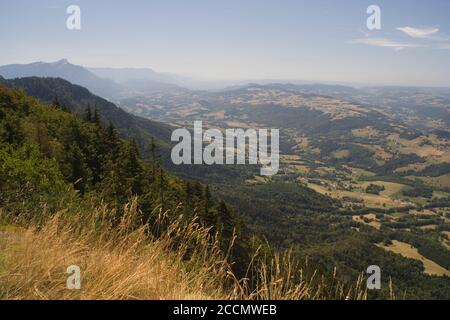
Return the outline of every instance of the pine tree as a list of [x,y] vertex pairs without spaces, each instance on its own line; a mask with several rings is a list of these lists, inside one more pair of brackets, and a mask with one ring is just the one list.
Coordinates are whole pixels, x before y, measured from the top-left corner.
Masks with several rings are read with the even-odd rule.
[[117,134],[117,132],[113,124],[110,122],[108,127],[106,130],[106,145],[110,152],[110,153],[114,153],[113,154],[117,152],[118,145],[120,140]]
[[151,137],[150,151],[151,153],[152,171],[152,181],[155,181],[157,169],[159,166],[158,158],[157,153],[157,147],[155,142],[154,137]]
[[143,176],[142,178],[143,169],[140,163],[140,156],[138,147],[135,141],[133,140],[128,143],[127,154],[125,155],[126,159],[125,164],[125,171],[128,179],[131,183],[130,187],[131,195],[141,195],[143,190],[142,189],[142,184]]
[[209,186],[207,185],[204,190],[202,197],[203,210],[200,215],[200,219],[203,224],[208,227],[212,227],[213,232],[217,230],[218,224],[217,226],[218,221],[217,212],[211,208],[213,202]]
[[117,134],[116,130],[114,126],[110,121],[107,129],[107,133],[108,139],[112,141],[113,140],[117,140]]
[[221,233],[222,238],[225,243],[229,243],[230,242],[234,232],[236,224],[235,218],[233,213],[229,207],[228,209],[228,207],[224,200],[220,200],[220,201],[217,207],[218,223],[220,225]]
[[73,144],[70,149],[69,154],[71,166],[71,182],[75,185],[73,186],[83,194],[86,190],[86,186],[88,181],[88,171],[85,164],[84,160],[84,156],[80,148],[75,144]]
[[92,122],[98,125],[100,125],[101,121],[100,123],[100,116],[98,112],[97,108],[94,108],[94,114],[92,120]]
[[89,122],[93,121],[92,120],[92,111],[89,103],[85,111],[84,119]]

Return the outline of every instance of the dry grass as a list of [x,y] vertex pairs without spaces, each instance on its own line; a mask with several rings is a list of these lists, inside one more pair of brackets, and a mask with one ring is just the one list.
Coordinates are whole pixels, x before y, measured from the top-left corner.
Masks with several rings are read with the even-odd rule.
[[[217,238],[210,235],[209,230],[202,227],[194,219],[190,221],[171,212],[154,212],[156,222],[150,231],[139,223],[141,216],[134,200],[124,208],[124,212],[119,221],[113,219],[117,213],[104,206],[87,213],[72,214],[60,212],[40,221],[27,222],[7,221],[8,227],[0,228],[0,299],[181,299],[366,299],[366,293],[362,285],[362,276],[352,287],[345,287],[338,282],[335,277],[305,276],[300,265],[293,258],[290,252],[263,263],[257,262],[256,255],[248,273],[256,274],[251,285],[249,278],[237,279],[231,271],[228,255],[219,249]],[[69,265],[78,265],[81,270],[81,290],[68,290],[66,286],[68,275],[66,271]]]
[[[380,221],[376,218],[376,214],[367,214],[363,216],[364,218],[359,217],[361,216],[352,216],[352,219],[353,221],[368,225],[378,230],[380,230],[382,225]],[[369,222],[365,222],[365,219],[363,218],[369,219]]]
[[[421,180],[426,184],[433,187],[443,188],[447,188],[450,187],[450,174],[446,174],[438,177],[417,177]],[[412,178],[417,178],[415,177],[414,177]]]
[[[397,208],[406,206],[410,204],[410,203],[398,199],[394,199],[386,195],[380,194],[381,195],[370,194],[366,193],[363,189],[351,191],[341,190],[334,188],[330,188],[312,183],[308,183],[308,187],[314,190],[319,193],[330,196],[335,199],[341,199],[344,197],[354,199],[360,202],[364,202],[365,206],[369,208],[383,208],[387,207],[392,208]],[[389,190],[385,191],[389,193]]]
[[379,193],[382,196],[392,198],[399,194],[406,186],[403,184],[389,182],[383,181],[371,181],[369,182],[363,182],[359,184],[359,185],[362,190],[366,190],[369,185],[373,184],[379,186],[383,186],[385,189]]
[[[89,216],[64,217],[64,212],[56,214],[39,228],[34,225],[20,231],[4,235],[2,246],[4,250],[3,269],[0,273],[0,290],[2,298],[11,299],[207,299],[221,297],[223,293],[219,291],[213,273],[222,272],[223,265],[213,265],[213,261],[219,254],[218,249],[204,230],[195,223],[183,224],[180,219],[176,219],[167,230],[157,239],[148,240],[146,227],[135,227],[137,212],[134,202],[125,208],[125,214],[118,225],[114,227],[110,221],[115,212],[102,207]],[[71,265],[80,265],[82,277],[82,290],[66,290],[66,268]],[[169,250],[175,240],[197,245],[197,249],[192,252],[190,261],[183,258],[188,248],[182,244],[177,252]],[[189,267],[196,267],[196,273],[187,271]],[[194,260],[196,265],[190,265]]]
[[395,240],[393,240],[391,246],[377,245],[384,249],[401,255],[407,258],[414,259],[422,262],[424,267],[424,273],[429,275],[442,276],[450,276],[450,271],[447,270],[433,261],[430,260],[421,255],[418,251],[418,249],[406,243]]

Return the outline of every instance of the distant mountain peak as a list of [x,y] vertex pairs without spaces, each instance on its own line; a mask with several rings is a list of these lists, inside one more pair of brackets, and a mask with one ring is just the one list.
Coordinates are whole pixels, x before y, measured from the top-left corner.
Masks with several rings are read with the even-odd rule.
[[57,61],[52,63],[52,64],[56,64],[61,65],[70,64],[70,63],[67,59],[63,58],[65,59],[61,59]]
[[87,88],[97,95],[109,98],[120,92],[123,88],[118,84],[114,83],[112,80],[100,78],[83,67],[79,65],[72,64],[66,59],[61,59],[54,62],[39,62],[27,64],[13,65],[0,66],[0,74],[6,79],[10,79],[28,77],[42,77],[61,78],[73,83]]

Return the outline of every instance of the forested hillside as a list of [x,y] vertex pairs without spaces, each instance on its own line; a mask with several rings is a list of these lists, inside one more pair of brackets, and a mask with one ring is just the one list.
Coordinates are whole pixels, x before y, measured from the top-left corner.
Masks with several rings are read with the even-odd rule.
[[26,94],[37,98],[43,102],[49,104],[57,104],[62,105],[70,111],[82,117],[88,106],[90,106],[93,113],[97,112],[101,123],[105,126],[112,124],[116,129],[120,137],[127,139],[134,139],[142,151],[150,151],[149,145],[153,142],[158,146],[160,155],[166,158],[169,152],[170,136],[172,131],[171,126],[129,114],[110,102],[93,94],[85,88],[71,83],[61,78],[50,78],[29,77],[7,80],[0,80],[5,85],[14,88],[19,88],[24,90]]

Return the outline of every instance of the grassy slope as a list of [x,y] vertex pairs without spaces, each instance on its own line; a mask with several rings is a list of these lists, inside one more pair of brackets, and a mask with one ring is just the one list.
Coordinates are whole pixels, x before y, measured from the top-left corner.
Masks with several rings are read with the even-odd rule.
[[[214,238],[207,235],[208,231],[194,221],[186,222],[176,217],[169,220],[160,220],[161,225],[169,224],[167,231],[157,238],[150,238],[145,227],[135,227],[138,214],[135,200],[126,206],[125,213],[118,226],[111,228],[109,217],[116,214],[105,207],[97,208],[88,213],[69,215],[61,212],[50,217],[38,227],[33,223],[21,223],[22,228],[12,227],[12,221],[0,234],[0,299],[316,299],[339,298],[362,299],[366,298],[361,279],[350,289],[344,290],[337,282],[327,283],[320,277],[313,278],[297,277],[303,272],[293,264],[289,256],[277,257],[274,261],[262,264],[255,270],[258,274],[258,285],[251,290],[245,281],[235,279]],[[66,270],[69,265],[78,265],[81,270],[81,290],[67,290],[66,285],[67,277]]]

